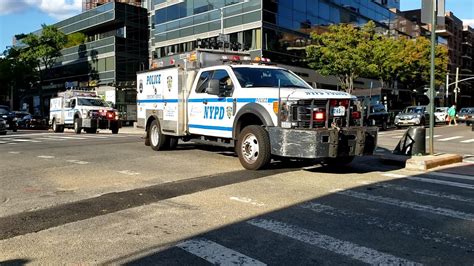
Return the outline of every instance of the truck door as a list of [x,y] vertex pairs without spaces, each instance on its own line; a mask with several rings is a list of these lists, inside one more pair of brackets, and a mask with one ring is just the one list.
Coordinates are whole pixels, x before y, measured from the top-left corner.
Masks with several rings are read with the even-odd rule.
[[[232,138],[233,116],[233,109],[232,94],[234,83],[229,74],[225,69],[203,71],[198,78],[195,90],[191,93],[188,104],[188,121],[189,133],[194,134],[228,138]],[[224,96],[219,96],[206,93],[209,86],[210,80],[217,80],[228,88],[229,93]]]

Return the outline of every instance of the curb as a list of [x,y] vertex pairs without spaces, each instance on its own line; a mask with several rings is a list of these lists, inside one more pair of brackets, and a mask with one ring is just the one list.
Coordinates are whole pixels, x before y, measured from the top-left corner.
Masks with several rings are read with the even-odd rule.
[[410,170],[418,170],[425,171],[437,167],[457,163],[463,162],[463,156],[456,154],[442,154],[444,155],[426,156],[418,156],[410,158],[406,162],[405,169]]

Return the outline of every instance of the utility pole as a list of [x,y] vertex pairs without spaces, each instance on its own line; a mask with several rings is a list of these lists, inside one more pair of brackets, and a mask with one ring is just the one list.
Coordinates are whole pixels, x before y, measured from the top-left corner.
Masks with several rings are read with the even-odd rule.
[[456,70],[455,82],[455,86],[454,93],[455,97],[454,101],[455,105],[457,105],[458,93],[459,89],[458,85],[459,81],[459,67],[457,67]]
[[434,155],[434,126],[435,94],[435,58],[436,38],[437,16],[437,8],[438,0],[432,0],[431,21],[431,60],[430,83],[430,91],[429,95],[430,100],[429,121],[429,151],[430,155]]
[[449,84],[449,69],[446,75],[446,79],[445,92],[446,97],[445,104],[446,107],[450,106],[449,105],[449,92],[448,88]]

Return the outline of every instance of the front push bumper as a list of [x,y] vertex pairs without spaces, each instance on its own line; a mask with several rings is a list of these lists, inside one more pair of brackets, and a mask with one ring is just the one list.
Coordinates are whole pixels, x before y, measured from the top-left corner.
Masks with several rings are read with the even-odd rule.
[[82,119],[82,126],[83,128],[100,129],[107,129],[120,128],[122,127],[121,120],[113,120],[99,119],[95,119],[85,118],[87,119]]
[[377,145],[377,141],[378,127],[354,127],[335,129],[315,129],[311,130],[299,129],[285,129],[277,127],[269,127],[268,129],[271,145],[271,154],[284,157],[313,159],[322,158],[331,158],[351,156],[357,156],[372,155]]

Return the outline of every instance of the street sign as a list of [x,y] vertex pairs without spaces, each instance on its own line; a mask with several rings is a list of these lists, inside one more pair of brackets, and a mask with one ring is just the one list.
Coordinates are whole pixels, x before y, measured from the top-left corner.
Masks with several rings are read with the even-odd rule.
[[440,25],[444,25],[445,23],[445,0],[426,0],[422,0],[421,18],[421,22],[425,24],[431,24],[431,22],[433,3],[434,2],[436,1],[437,7],[436,5],[437,17],[437,24]]

